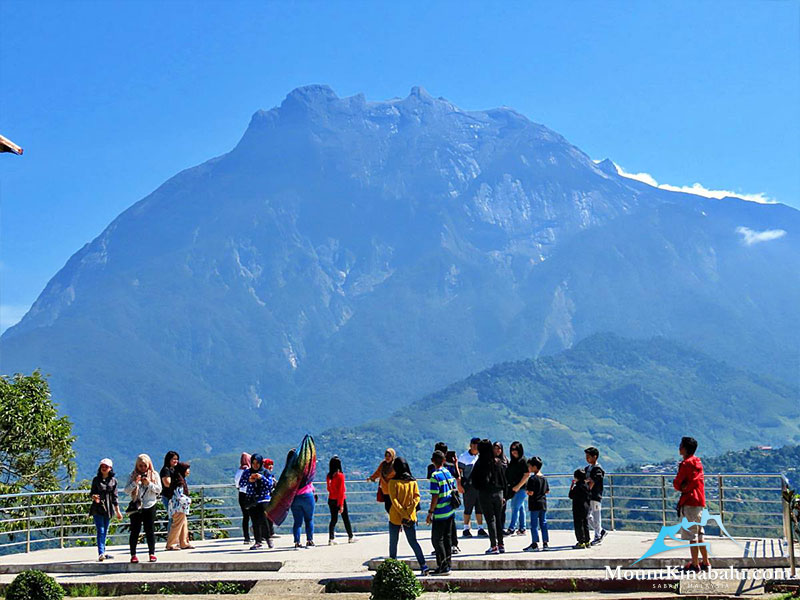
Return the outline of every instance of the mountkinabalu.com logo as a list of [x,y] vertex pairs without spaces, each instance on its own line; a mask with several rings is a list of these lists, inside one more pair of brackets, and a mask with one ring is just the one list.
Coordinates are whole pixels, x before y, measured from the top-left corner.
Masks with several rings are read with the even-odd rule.
[[690,522],[684,516],[678,524],[662,526],[660,531],[656,539],[645,553],[639,558],[632,565],[652,556],[673,550],[684,548],[705,546],[707,550],[711,550],[707,542],[694,542],[677,545],[667,545],[666,540],[669,539],[680,542],[686,540],[681,540],[679,536],[682,530],[691,531],[691,527],[698,525],[704,528],[708,522],[714,521],[720,529],[721,534],[725,536],[738,545],[741,546],[727,531],[724,526],[720,515],[711,515],[706,508],[703,508],[699,522]]

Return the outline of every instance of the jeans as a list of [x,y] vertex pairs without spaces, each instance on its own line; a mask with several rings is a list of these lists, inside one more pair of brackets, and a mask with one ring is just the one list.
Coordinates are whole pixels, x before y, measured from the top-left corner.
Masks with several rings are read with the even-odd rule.
[[[338,521],[339,514],[338,509],[338,501],[329,499],[328,504],[331,516],[329,527],[329,539],[333,540],[335,536],[335,528]],[[346,499],[343,502],[343,509],[341,515],[344,526],[349,538],[353,538],[353,533],[349,517]]]
[[492,548],[499,546],[503,546],[503,529],[505,517],[504,502],[502,491],[491,492],[479,491],[479,497],[480,505],[489,531],[490,543]]
[[601,501],[590,500],[590,510],[588,516],[588,525],[590,532],[593,530],[595,539],[599,539],[602,531],[601,520]]
[[511,519],[509,529],[516,529],[517,527],[522,530],[526,527],[525,517],[526,511],[525,502],[527,499],[527,489],[524,487],[515,493],[510,502],[511,506]]
[[397,525],[389,522],[390,546],[390,558],[396,559],[400,532],[401,528],[404,532],[409,545],[412,549],[421,569],[427,564],[422,550],[416,538],[416,531],[414,523],[407,526]]
[[307,541],[313,541],[314,527],[314,520],[313,522],[315,503],[314,496],[311,492],[295,496],[291,506],[291,510],[293,517],[293,525],[292,529],[295,543],[300,543],[301,530],[304,522]]
[[452,516],[446,519],[434,519],[432,522],[432,530],[431,535],[437,562],[438,570],[443,571],[450,570],[451,566],[452,550],[452,529],[455,518]]
[[172,527],[173,520],[169,513],[169,507],[170,499],[162,496],[162,503],[166,511],[167,519],[167,534]]
[[240,508],[242,513],[242,527],[244,539],[246,542],[250,542],[249,527],[250,517],[248,509],[246,508],[247,502],[247,495],[240,491],[238,495],[238,499]]
[[93,518],[96,529],[96,537],[97,541],[98,555],[104,555],[106,548],[106,542],[110,521],[110,517],[108,516],[94,514]]
[[542,535],[542,541],[549,544],[549,535],[548,526],[546,518],[546,510],[535,510],[530,512],[530,522],[531,538],[533,543],[539,543],[539,529],[541,529]]
[[130,530],[129,543],[131,556],[135,556],[140,532],[144,529],[149,554],[155,555],[155,526],[156,504],[151,507],[131,514],[130,517]]

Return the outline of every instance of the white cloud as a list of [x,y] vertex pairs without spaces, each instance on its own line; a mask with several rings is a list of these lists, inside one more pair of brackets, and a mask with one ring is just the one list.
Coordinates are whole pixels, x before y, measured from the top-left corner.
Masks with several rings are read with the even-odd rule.
[[678,192],[688,193],[710,198],[721,199],[727,197],[733,197],[748,201],[764,204],[773,204],[778,203],[761,192],[753,194],[743,193],[726,190],[721,190],[709,189],[699,183],[695,183],[690,186],[686,185],[680,186],[660,183],[650,174],[645,172],[633,173],[628,172],[618,164],[614,163],[614,165],[621,176],[639,181],[651,186],[661,189]]
[[774,229],[758,231],[745,227],[741,226],[736,228],[736,232],[742,235],[743,237],[742,241],[748,246],[781,238],[786,235],[787,231],[780,229]]
[[0,333],[19,322],[29,309],[30,305],[0,305]]

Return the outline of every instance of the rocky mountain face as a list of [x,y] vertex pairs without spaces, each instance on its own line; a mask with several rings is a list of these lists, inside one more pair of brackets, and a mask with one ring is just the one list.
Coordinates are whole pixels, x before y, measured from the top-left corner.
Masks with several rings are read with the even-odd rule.
[[2,373],[40,368],[50,375],[55,396],[76,422],[80,452],[136,452],[141,448],[179,446],[186,454],[224,451],[269,440],[293,439],[301,432],[368,421],[494,363],[556,352],[599,330],[635,337],[663,335],[687,342],[731,363],[796,382],[800,315],[800,212],[782,205],[759,205],[734,199],[715,200],[659,190],[619,176],[607,163],[597,164],[558,134],[507,108],[470,113],[415,87],[407,98],[368,103],[362,95],[341,99],[327,86],[309,86],[292,91],[278,108],[257,112],[234,150],[177,175],[122,214],[92,242],[77,252],[48,284],[26,317],[0,340]]

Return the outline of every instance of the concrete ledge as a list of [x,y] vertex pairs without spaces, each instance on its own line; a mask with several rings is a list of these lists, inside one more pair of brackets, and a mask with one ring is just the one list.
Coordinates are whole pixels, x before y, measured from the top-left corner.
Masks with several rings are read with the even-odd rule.
[[[501,558],[486,559],[482,558],[453,558],[451,566],[453,570],[475,571],[520,570],[578,570],[605,569],[607,565],[612,569],[619,567],[623,569],[656,569],[681,566],[685,563],[685,559],[667,558],[650,558],[633,565],[636,558],[606,558],[598,557],[554,558],[521,558],[510,557],[506,554]],[[712,563],[715,568],[768,568],[789,567],[788,557],[758,557],[746,558],[740,557],[712,558]],[[370,559],[367,564],[370,571],[374,571],[385,559]],[[417,561],[413,559],[403,560],[414,570],[420,569]],[[435,564],[435,558],[431,557],[430,564]]]
[[165,573],[198,571],[207,572],[258,571],[279,571],[283,565],[283,561],[197,562],[160,562],[150,563],[145,561],[138,564],[129,563],[126,556],[125,560],[100,562],[81,562],[0,564],[0,574],[16,574],[26,570],[34,569],[49,573],[78,573],[97,574],[126,573]]

